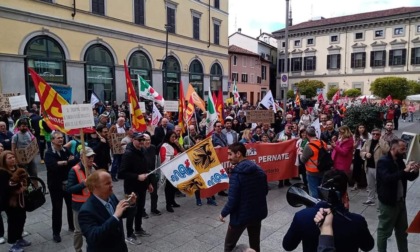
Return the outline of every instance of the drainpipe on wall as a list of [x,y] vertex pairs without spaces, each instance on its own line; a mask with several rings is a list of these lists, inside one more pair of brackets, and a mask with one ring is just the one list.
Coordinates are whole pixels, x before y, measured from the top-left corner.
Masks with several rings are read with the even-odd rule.
[[210,13],[211,9],[211,0],[209,0],[208,5],[208,12],[209,16],[208,19],[208,37],[209,37],[207,49],[208,48],[211,46],[211,31],[210,33],[211,25],[211,19],[210,15],[211,11]]
[[76,14],[76,0],[73,0],[73,13],[71,14],[72,18],[74,18]]

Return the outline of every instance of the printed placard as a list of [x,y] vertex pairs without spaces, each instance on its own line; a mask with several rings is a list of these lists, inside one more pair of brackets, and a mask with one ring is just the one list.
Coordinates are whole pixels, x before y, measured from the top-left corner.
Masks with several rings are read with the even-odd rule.
[[38,145],[35,138],[34,138],[29,145],[25,148],[17,148],[16,151],[16,156],[15,154],[18,163],[21,164],[27,164],[35,158],[35,157],[39,152]]
[[90,104],[76,104],[74,105],[62,105],[62,111],[64,124],[64,128],[67,129],[77,129],[90,127],[94,126],[94,117],[92,112],[92,108]]
[[115,154],[123,154],[124,152],[123,148],[121,146],[121,140],[127,135],[124,133],[112,133],[110,139],[111,139],[111,143],[110,144],[112,147],[112,153]]
[[164,111],[169,112],[178,112],[178,101],[169,101],[165,100]]
[[274,123],[274,112],[271,110],[250,110],[246,111],[246,122],[249,123],[258,123],[262,122],[267,123]]
[[12,110],[23,108],[27,109],[26,108],[28,105],[25,95],[22,95],[18,96],[14,96],[7,98],[9,99],[9,103]]
[[145,102],[139,102],[140,110],[141,108],[142,113],[146,113],[146,109]]

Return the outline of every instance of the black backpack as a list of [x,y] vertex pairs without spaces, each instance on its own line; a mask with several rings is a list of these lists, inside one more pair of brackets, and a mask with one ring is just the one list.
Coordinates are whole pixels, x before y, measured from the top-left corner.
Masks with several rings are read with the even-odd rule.
[[330,153],[329,154],[327,150],[325,145],[324,147],[324,144],[321,140],[321,147],[319,147],[315,144],[313,143],[309,143],[309,145],[311,145],[315,147],[318,151],[318,157],[317,164],[316,164],[310,159],[311,162],[315,164],[320,172],[328,171],[329,169],[330,171],[333,166],[333,162]]

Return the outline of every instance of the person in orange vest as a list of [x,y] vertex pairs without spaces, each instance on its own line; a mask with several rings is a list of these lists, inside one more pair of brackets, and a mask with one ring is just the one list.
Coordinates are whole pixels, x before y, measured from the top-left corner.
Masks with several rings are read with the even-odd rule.
[[317,167],[319,150],[313,145],[315,145],[320,148],[322,146],[326,147],[328,145],[324,141],[317,139],[316,135],[316,131],[314,127],[308,126],[306,130],[307,137],[309,142],[305,147],[300,158],[301,162],[305,164],[309,193],[313,198],[319,198],[318,191],[318,186],[320,186],[322,181],[323,173],[319,171]]
[[[94,161],[95,153],[91,147],[85,147],[85,158],[83,163],[81,162],[74,166],[70,169],[68,177],[67,190],[72,196],[72,202],[73,220],[75,229],[74,234],[74,248],[76,252],[81,252],[83,244],[83,237],[79,223],[78,219],[78,215],[81,207],[86,201],[90,196],[91,194],[86,186],[86,174],[91,174],[96,168]],[[83,150],[80,150],[80,157],[83,158]]]

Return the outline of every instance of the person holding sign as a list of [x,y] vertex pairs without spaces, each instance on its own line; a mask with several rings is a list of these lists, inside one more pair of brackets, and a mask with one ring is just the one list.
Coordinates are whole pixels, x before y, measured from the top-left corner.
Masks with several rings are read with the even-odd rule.
[[[17,122],[18,131],[13,135],[12,140],[12,151],[16,156],[17,149],[24,148],[25,148],[30,145],[32,141],[36,142],[36,138],[34,136],[29,130],[29,119],[23,118]],[[33,157],[30,161],[29,159],[27,164],[22,164],[23,167],[25,167],[29,175],[32,176],[37,177],[37,167],[35,161],[35,157]]]
[[63,134],[57,131],[52,134],[52,148],[47,151],[45,155],[45,163],[47,170],[47,182],[50,193],[52,206],[52,218],[53,240],[58,243],[61,242],[61,238],[60,234],[62,226],[62,216],[63,198],[65,202],[67,210],[67,219],[69,227],[69,231],[74,231],[73,218],[71,204],[72,206],[71,195],[66,190],[68,176],[70,168],[77,164],[80,161],[74,157],[70,152],[70,151],[63,147]]

